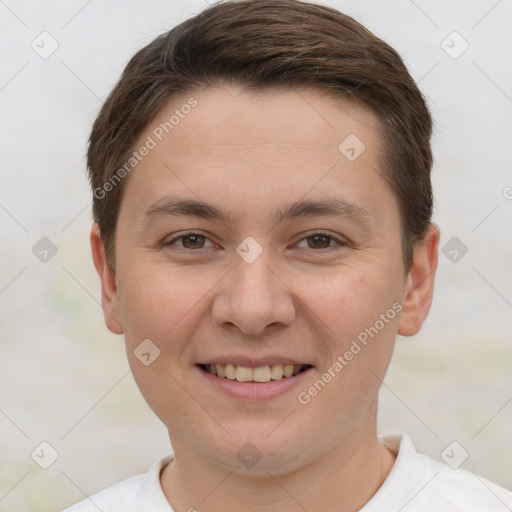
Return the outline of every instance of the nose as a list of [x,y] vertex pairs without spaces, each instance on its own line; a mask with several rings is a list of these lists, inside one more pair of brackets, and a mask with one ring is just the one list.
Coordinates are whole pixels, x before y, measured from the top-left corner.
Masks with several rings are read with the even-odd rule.
[[235,257],[234,267],[219,284],[219,289],[212,306],[212,315],[215,322],[222,327],[237,326],[243,333],[253,335],[262,335],[266,330],[291,324],[296,314],[293,293],[285,279],[272,267],[264,252],[254,261],[250,264],[240,257]]

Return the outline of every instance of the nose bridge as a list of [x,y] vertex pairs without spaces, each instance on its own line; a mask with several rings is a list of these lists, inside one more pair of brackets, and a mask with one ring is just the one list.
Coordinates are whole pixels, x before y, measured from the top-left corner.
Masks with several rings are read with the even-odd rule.
[[269,303],[276,294],[276,276],[270,269],[271,261],[265,256],[261,256],[250,263],[242,259],[236,262],[233,276],[234,280],[232,293],[237,294],[248,306],[253,301],[265,300]]
[[258,334],[264,331],[266,327],[272,324],[281,324],[285,325],[291,323],[295,314],[295,309],[290,291],[276,274],[277,273],[272,267],[271,257],[268,251],[259,250],[257,256],[254,248],[249,241],[247,246],[240,244],[233,262],[233,271],[226,276],[221,291],[216,298],[213,309],[213,315],[218,324],[234,324],[245,333]]

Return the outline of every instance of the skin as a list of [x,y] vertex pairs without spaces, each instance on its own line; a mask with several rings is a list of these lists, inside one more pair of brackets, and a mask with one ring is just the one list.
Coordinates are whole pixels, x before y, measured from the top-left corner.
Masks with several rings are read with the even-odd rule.
[[[330,96],[314,88],[264,90],[252,95],[234,88],[218,87],[173,98],[140,137],[141,143],[192,95],[199,103],[139,164],[127,180],[117,223],[115,273],[108,266],[97,226],[91,232],[92,254],[102,285],[102,300],[108,329],[125,337],[128,357],[135,380],[148,403],[167,427],[176,458],[161,472],[161,488],[176,511],[196,510],[213,512],[229,510],[302,511],[353,511],[363,506],[378,489],[392,468],[396,456],[377,441],[376,424],[378,389],[388,367],[397,333],[407,336],[417,334],[431,306],[440,230],[432,224],[423,242],[415,248],[413,266],[406,272],[401,254],[399,209],[396,198],[380,174],[378,120],[370,110],[349,100]],[[197,364],[223,354],[288,357],[314,365],[298,388],[260,402],[229,397],[208,384],[198,374]],[[306,406],[298,402],[297,393],[308,389],[349,347],[359,334],[396,303],[403,305],[401,310]],[[272,213],[295,201],[339,197],[368,211],[366,216],[303,216],[276,224]],[[232,216],[232,222],[189,216],[156,215],[144,222],[145,211],[164,196],[197,199],[213,204]],[[365,145],[365,151],[352,163],[337,148],[349,134],[355,134]],[[134,351],[143,339],[150,339],[160,349],[160,356],[147,367],[135,357]],[[249,235],[262,247],[262,254],[250,264],[237,254],[236,247]],[[262,456],[255,465],[247,469],[236,455],[250,441]],[[193,232],[207,238],[185,239],[177,236]],[[311,238],[319,229],[332,238]]]

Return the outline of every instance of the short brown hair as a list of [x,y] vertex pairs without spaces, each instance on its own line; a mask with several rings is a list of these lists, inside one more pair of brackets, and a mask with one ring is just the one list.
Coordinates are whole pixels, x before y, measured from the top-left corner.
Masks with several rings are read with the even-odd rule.
[[118,183],[112,181],[127,159],[141,133],[175,94],[226,84],[235,84],[250,92],[276,86],[292,87],[303,85],[311,86],[363,102],[379,117],[383,150],[381,171],[396,196],[400,208],[403,258],[406,269],[411,267],[414,245],[423,239],[430,223],[433,204],[430,176],[432,157],[430,144],[432,121],[426,102],[397,52],[352,18],[332,8],[296,0],[244,0],[217,3],[158,37],[132,57],[94,122],[89,142],[87,161],[89,177],[93,191],[93,216],[100,229],[110,267],[115,270],[115,230],[126,177]]

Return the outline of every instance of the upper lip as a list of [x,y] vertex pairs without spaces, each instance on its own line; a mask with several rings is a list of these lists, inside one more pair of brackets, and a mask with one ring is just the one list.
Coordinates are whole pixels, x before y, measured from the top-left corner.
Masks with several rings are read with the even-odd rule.
[[253,368],[265,366],[278,365],[286,365],[290,364],[299,365],[310,365],[310,363],[304,362],[306,361],[283,356],[276,356],[258,357],[258,358],[246,356],[236,356],[232,355],[218,356],[206,359],[198,364],[232,364],[236,366],[253,367]]

